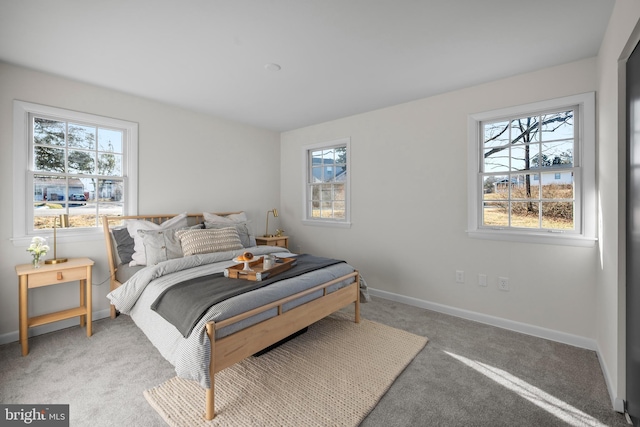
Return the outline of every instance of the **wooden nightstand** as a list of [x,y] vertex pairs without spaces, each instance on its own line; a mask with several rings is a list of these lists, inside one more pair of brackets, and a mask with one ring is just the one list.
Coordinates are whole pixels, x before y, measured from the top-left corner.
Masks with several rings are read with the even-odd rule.
[[[81,328],[86,323],[88,337],[92,336],[92,268],[94,261],[88,258],[75,258],[59,264],[45,264],[36,269],[30,264],[24,264],[16,266],[16,272],[19,278],[19,337],[22,349],[22,355],[26,356],[29,352],[28,343],[28,328],[79,316]],[[80,306],[75,308],[29,318],[28,313],[28,289],[64,283],[73,281],[80,281]]]
[[277,246],[281,247],[288,248],[288,242],[289,236],[272,236],[266,237],[256,237],[256,245],[262,245]]

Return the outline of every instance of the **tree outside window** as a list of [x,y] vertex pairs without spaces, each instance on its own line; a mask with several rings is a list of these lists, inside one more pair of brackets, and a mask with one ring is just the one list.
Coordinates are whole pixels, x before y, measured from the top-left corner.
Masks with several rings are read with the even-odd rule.
[[482,226],[512,227],[534,229],[575,230],[574,216],[575,190],[574,174],[575,128],[575,109],[570,109],[488,122],[481,122],[483,160],[482,165],[483,193]]
[[32,172],[34,217],[33,230],[52,228],[54,220],[60,214],[69,214],[69,227],[97,227],[99,215],[109,214],[115,215],[123,213],[124,180],[123,175],[123,152],[126,130],[106,128],[101,126],[32,115],[32,136],[33,158]]
[[544,243],[580,246],[592,246],[596,239],[595,136],[595,93],[585,93],[468,115],[468,217],[467,232],[470,237],[497,240]]

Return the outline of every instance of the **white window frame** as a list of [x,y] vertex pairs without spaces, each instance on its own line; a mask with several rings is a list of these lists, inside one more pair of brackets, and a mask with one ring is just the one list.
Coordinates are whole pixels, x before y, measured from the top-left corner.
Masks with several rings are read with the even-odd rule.
[[[125,130],[123,145],[123,178],[125,187],[123,211],[123,215],[136,215],[138,202],[138,127],[137,123],[80,112],[21,101],[14,99],[13,108],[13,177],[14,181],[13,204],[13,236],[11,240],[15,246],[21,246],[28,245],[34,235],[47,237],[50,231],[33,229],[33,189],[29,184],[28,176],[30,168],[31,153],[33,149],[30,139],[30,114],[61,118],[61,120],[93,123],[99,126],[118,128]],[[71,228],[58,230],[57,242],[70,242],[103,239],[103,232],[101,226],[85,228]]]
[[[350,138],[347,137],[325,142],[316,143],[304,146],[302,151],[304,168],[303,193],[303,214],[302,223],[306,225],[346,228],[351,227],[351,208],[350,197],[351,193],[350,184],[352,171],[350,166],[351,158],[351,153]],[[347,157],[346,162],[347,175],[345,183],[345,219],[313,218],[309,212],[310,206],[308,202],[310,198],[310,187],[309,183],[311,166],[310,161],[310,151],[315,151],[319,149],[328,149],[340,146],[346,146]]]
[[[595,92],[581,94],[469,115],[468,124],[468,236],[474,238],[509,241],[578,246],[595,246],[597,224],[595,172]],[[579,171],[576,175],[575,192],[575,218],[576,230],[569,232],[558,230],[527,230],[481,226],[481,208],[483,189],[480,171],[482,159],[481,134],[481,123],[514,116],[524,116],[547,110],[573,107],[577,106],[577,126],[576,151],[578,155],[576,167]]]

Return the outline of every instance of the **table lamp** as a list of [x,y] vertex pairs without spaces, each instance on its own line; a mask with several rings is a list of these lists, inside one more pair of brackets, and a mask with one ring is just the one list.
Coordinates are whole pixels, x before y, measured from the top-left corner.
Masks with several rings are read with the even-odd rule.
[[271,237],[271,235],[269,235],[268,230],[269,213],[272,213],[274,217],[278,217],[278,212],[276,208],[267,211],[266,224],[266,228],[264,237]]
[[60,227],[67,228],[69,225],[69,221],[68,214],[62,214],[58,216],[54,216],[53,239],[54,257],[51,259],[45,260],[45,264],[55,264],[67,262],[68,258],[57,258],[57,238],[56,233],[58,218],[60,221]]

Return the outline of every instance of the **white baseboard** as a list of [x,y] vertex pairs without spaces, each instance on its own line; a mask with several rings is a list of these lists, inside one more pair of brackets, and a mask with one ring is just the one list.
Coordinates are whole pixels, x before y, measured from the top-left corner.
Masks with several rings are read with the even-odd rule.
[[[28,336],[31,337],[60,330],[79,325],[79,321],[77,317],[47,324],[31,328],[28,331]],[[19,341],[19,331],[13,331],[11,332],[0,335],[0,345],[7,344],[13,342]],[[110,316],[110,309],[97,311],[92,313],[92,319],[97,320],[105,318]]]
[[562,332],[497,317],[449,306],[376,289],[369,288],[370,294],[381,298],[462,318],[541,338],[558,342],[589,350],[595,351],[598,357],[613,408],[617,412],[624,413],[624,401],[617,396],[616,390],[612,387],[613,381],[601,356],[600,349],[596,340]]
[[523,323],[484,314],[410,297],[370,288],[369,290],[372,295],[413,306],[423,308],[498,327],[570,345],[595,351],[597,351],[597,344],[595,340],[575,335]]
[[606,364],[604,363],[599,346],[596,351],[601,368],[613,407],[616,412],[624,413],[624,400],[618,397],[617,398],[617,393],[613,386],[614,382],[613,382],[610,374]]

